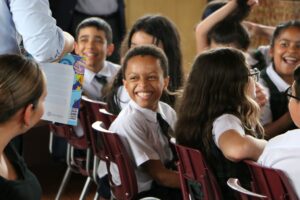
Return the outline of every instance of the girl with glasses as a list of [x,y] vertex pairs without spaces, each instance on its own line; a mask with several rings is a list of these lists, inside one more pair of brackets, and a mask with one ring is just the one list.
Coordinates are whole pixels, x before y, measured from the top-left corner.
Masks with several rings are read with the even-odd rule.
[[246,166],[241,161],[245,159],[257,160],[267,142],[262,139],[257,139],[263,137],[263,129],[259,121],[259,105],[254,101],[255,95],[255,80],[246,63],[243,53],[238,50],[231,48],[219,48],[221,49],[210,50],[199,55],[194,62],[181,98],[179,104],[177,111],[178,120],[175,127],[175,131],[176,141],[180,144],[199,149],[204,155],[213,170],[221,189],[223,195],[223,199],[234,199],[234,194],[225,183],[229,177],[238,177],[241,182],[247,187],[250,180],[250,176]]
[[286,96],[284,93],[286,89],[292,85],[293,81],[293,74],[294,70],[300,63],[300,21],[289,21],[277,26],[274,32],[270,47],[270,54],[272,58],[272,63],[265,69],[261,73],[261,82],[266,88],[269,95],[269,100],[265,107],[262,110],[262,114],[261,119],[264,126],[266,137],[270,138],[295,128],[288,110],[288,101]]

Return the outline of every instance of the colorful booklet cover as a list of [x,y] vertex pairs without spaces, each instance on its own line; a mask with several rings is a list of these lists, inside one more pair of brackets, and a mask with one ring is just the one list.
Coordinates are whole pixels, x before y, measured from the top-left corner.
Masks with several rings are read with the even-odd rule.
[[67,54],[57,63],[41,63],[40,65],[46,75],[48,95],[47,95],[45,103],[45,112],[42,118],[44,120],[66,124],[75,126],[77,124],[78,114],[80,106],[80,102],[82,93],[82,87],[84,75],[84,62],[83,58],[72,54]]

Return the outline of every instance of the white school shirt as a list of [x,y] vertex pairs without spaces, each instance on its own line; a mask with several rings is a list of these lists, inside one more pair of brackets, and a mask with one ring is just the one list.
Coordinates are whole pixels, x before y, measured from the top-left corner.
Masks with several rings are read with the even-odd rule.
[[[268,99],[267,103],[261,109],[261,113],[260,120],[262,124],[263,125],[264,125],[273,121],[272,117],[272,113],[270,103],[270,92],[268,87],[267,86],[266,82],[262,79],[261,78],[259,82],[264,86],[264,87],[266,91]],[[273,65],[271,64],[267,67],[266,72],[270,79],[274,84],[280,92],[284,92],[290,85],[283,80],[277,73],[274,69]]]
[[118,72],[121,66],[108,61],[105,61],[104,66],[97,74],[93,72],[88,69],[85,69],[83,85],[83,91],[85,95],[92,99],[98,100],[102,100],[102,95],[101,90],[102,92],[103,85],[96,80],[95,81],[95,76],[98,75],[102,75],[107,77],[107,83],[108,83],[112,82],[115,76]]
[[19,45],[22,39],[27,52],[31,54],[38,62],[51,62],[58,58],[62,53],[64,46],[64,39],[63,32],[60,28],[56,26],[56,21],[51,15],[51,13],[48,0],[0,0],[0,25],[1,23],[0,32],[0,54],[21,54]]
[[300,140],[300,129],[295,129],[282,134],[277,136],[269,140],[263,152],[259,158],[257,162],[262,165],[268,167],[279,169],[286,173],[288,178],[295,190],[297,194],[298,198],[300,198]]
[[[162,134],[156,116],[157,112],[147,109],[141,107],[131,100],[127,106],[120,112],[118,116],[112,124],[110,128],[111,131],[117,133],[120,137],[128,153],[135,170],[139,192],[149,190],[153,180],[150,176],[141,169],[141,165],[149,160],[161,160],[162,164],[172,160],[172,154],[167,137]],[[174,130],[175,123],[177,119],[175,111],[167,104],[159,101],[158,111],[166,122],[167,121],[171,128]],[[118,170],[112,166],[111,170],[114,182],[118,183],[119,179]]]
[[114,100],[117,102],[119,102],[120,108],[121,110],[125,108],[129,102],[130,101],[130,97],[127,91],[124,86],[125,85],[121,85],[118,89],[117,94],[117,98],[116,96]]
[[236,131],[241,135],[245,135],[245,132],[241,122],[240,119],[235,116],[231,114],[224,114],[219,117],[213,122],[213,127],[212,131],[213,139],[217,147],[219,148],[219,139],[222,134],[226,131],[228,130],[232,130],[232,129]]

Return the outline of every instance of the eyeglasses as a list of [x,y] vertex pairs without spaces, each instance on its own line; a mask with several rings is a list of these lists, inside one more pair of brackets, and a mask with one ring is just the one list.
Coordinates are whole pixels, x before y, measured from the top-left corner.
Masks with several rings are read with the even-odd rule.
[[288,97],[288,99],[289,101],[291,97],[292,98],[299,100],[297,101],[300,101],[300,98],[296,96],[292,95],[292,89],[290,86],[285,92],[284,94]]
[[249,75],[247,76],[252,76],[253,78],[256,82],[259,81],[260,73],[260,71],[256,68],[251,69],[249,71]]

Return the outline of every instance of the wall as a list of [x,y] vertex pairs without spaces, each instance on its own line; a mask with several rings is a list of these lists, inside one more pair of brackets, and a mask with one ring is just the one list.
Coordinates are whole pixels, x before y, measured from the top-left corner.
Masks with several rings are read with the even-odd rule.
[[181,36],[181,45],[183,53],[184,69],[186,73],[188,72],[195,56],[196,50],[195,43],[194,28],[196,24],[199,20],[202,12],[202,9],[206,3],[206,0],[125,0],[126,8],[126,15],[127,29],[129,29],[136,20],[140,17],[146,14],[161,14],[166,16],[172,20],[176,24]]
[[[205,0],[125,0],[126,8],[126,14],[127,28],[129,29],[136,19],[146,14],[159,13],[168,17],[175,22],[179,30],[181,37],[181,45],[183,53],[184,67],[186,74],[189,72],[191,64],[196,54],[194,30],[197,23],[198,23],[204,7],[207,1]],[[280,22],[292,19],[300,19],[300,0],[259,0],[259,6],[255,7],[248,18],[248,20],[268,25],[275,25]],[[252,46],[255,47],[262,43],[267,44],[270,42],[266,38],[254,37]]]

